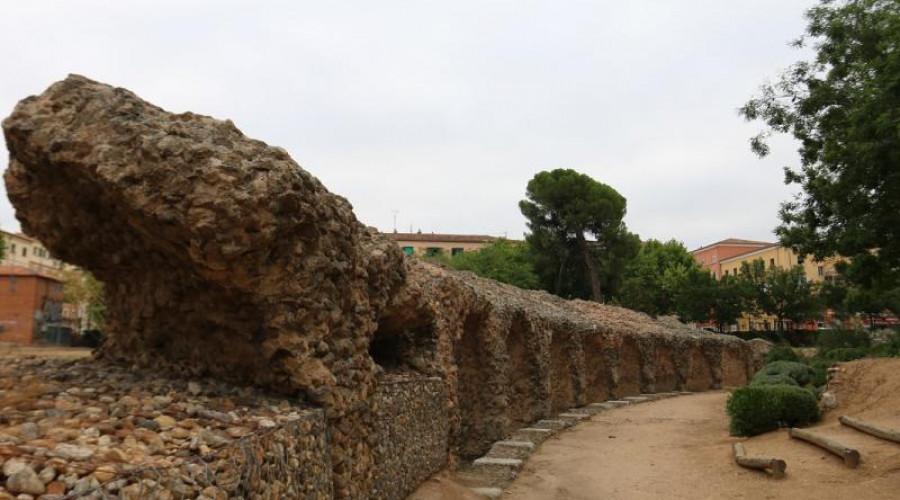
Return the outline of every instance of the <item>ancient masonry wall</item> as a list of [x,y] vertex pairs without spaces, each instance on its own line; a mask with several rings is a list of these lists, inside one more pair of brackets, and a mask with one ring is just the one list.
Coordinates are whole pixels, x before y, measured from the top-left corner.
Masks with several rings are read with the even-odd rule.
[[[701,334],[685,327],[661,322],[629,310],[531,292],[405,258],[393,242],[357,221],[347,200],[333,194],[280,149],[245,137],[232,123],[190,113],[172,114],[136,97],[133,93],[72,75],[39,95],[22,100],[2,124],[11,160],[4,180],[24,231],[39,238],[56,256],[94,272],[106,285],[108,338],[98,354],[101,359],[155,368],[188,377],[207,376],[287,394],[324,410],[328,429],[332,492],[336,498],[399,498],[425,476],[458,459],[480,456],[489,445],[522,425],[587,402],[661,390],[699,390],[743,383],[760,359],[761,348],[733,337]],[[423,423],[443,410],[446,418]],[[410,380],[396,383],[401,373]]]

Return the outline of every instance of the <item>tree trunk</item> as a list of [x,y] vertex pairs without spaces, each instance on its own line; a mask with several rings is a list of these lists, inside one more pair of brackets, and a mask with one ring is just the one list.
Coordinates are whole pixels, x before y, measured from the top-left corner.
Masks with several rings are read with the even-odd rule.
[[576,234],[576,238],[583,255],[588,272],[591,280],[592,290],[592,299],[596,302],[602,302],[602,296],[599,272],[596,261],[593,258],[589,249],[585,238],[583,232],[578,231]]

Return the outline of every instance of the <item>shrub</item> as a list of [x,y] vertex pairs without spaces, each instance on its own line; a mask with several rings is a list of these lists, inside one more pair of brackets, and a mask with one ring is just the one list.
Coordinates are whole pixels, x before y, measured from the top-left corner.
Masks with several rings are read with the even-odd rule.
[[810,384],[815,373],[811,367],[803,363],[787,361],[776,361],[766,365],[758,372],[757,376],[772,375],[784,375],[794,380],[796,385],[803,386]]
[[844,329],[837,329],[833,330],[823,330],[819,331],[816,339],[816,344],[822,353],[833,349],[844,348],[865,348],[871,346],[871,340],[867,332],[862,330]]
[[792,346],[781,344],[783,345],[777,345],[771,349],[766,358],[766,363],[769,363],[777,361],[791,361],[798,362],[802,361],[801,357],[790,347]]
[[827,351],[822,355],[826,359],[837,362],[844,362],[864,358],[867,354],[865,350],[858,348],[839,348]]
[[887,342],[872,348],[871,351],[873,355],[881,357],[900,357],[900,334],[894,333]]
[[754,377],[750,383],[752,385],[784,385],[799,386],[797,382],[792,378],[784,374],[767,374],[760,372]]
[[726,410],[730,418],[730,430],[733,435],[746,436],[753,436],[776,429],[782,426],[801,426],[817,421],[820,417],[817,401],[812,393],[799,387],[788,385],[751,385],[737,389],[729,396],[726,406]]
[[809,361],[809,365],[813,372],[810,384],[815,387],[821,387],[827,385],[827,371],[829,367],[833,366],[836,362],[826,359],[814,359]]

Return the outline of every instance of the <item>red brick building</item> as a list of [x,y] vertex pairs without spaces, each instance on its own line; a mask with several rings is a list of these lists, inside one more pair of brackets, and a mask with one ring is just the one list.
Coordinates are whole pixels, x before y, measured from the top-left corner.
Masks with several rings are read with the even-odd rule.
[[62,308],[63,304],[62,279],[25,267],[13,266],[0,266],[0,342],[12,342],[26,344],[35,343],[58,333],[62,320]]

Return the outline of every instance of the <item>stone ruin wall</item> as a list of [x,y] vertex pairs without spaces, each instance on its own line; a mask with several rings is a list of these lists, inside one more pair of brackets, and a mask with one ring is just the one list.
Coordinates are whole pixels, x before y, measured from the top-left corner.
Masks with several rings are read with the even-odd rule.
[[108,337],[97,356],[102,360],[154,367],[189,377],[210,376],[294,395],[326,412],[333,493],[338,498],[402,498],[420,481],[458,459],[478,456],[497,440],[528,423],[578,405],[645,392],[707,389],[744,384],[759,362],[763,350],[730,336],[709,335],[656,321],[633,311],[526,291],[409,259],[390,241],[357,221],[347,200],[333,194],[280,149],[245,137],[232,123],[190,113],[170,114],[129,92],[72,75],[38,96],[22,100],[3,126],[10,157],[6,186],[24,231],[39,238],[57,257],[91,271],[106,284]]

